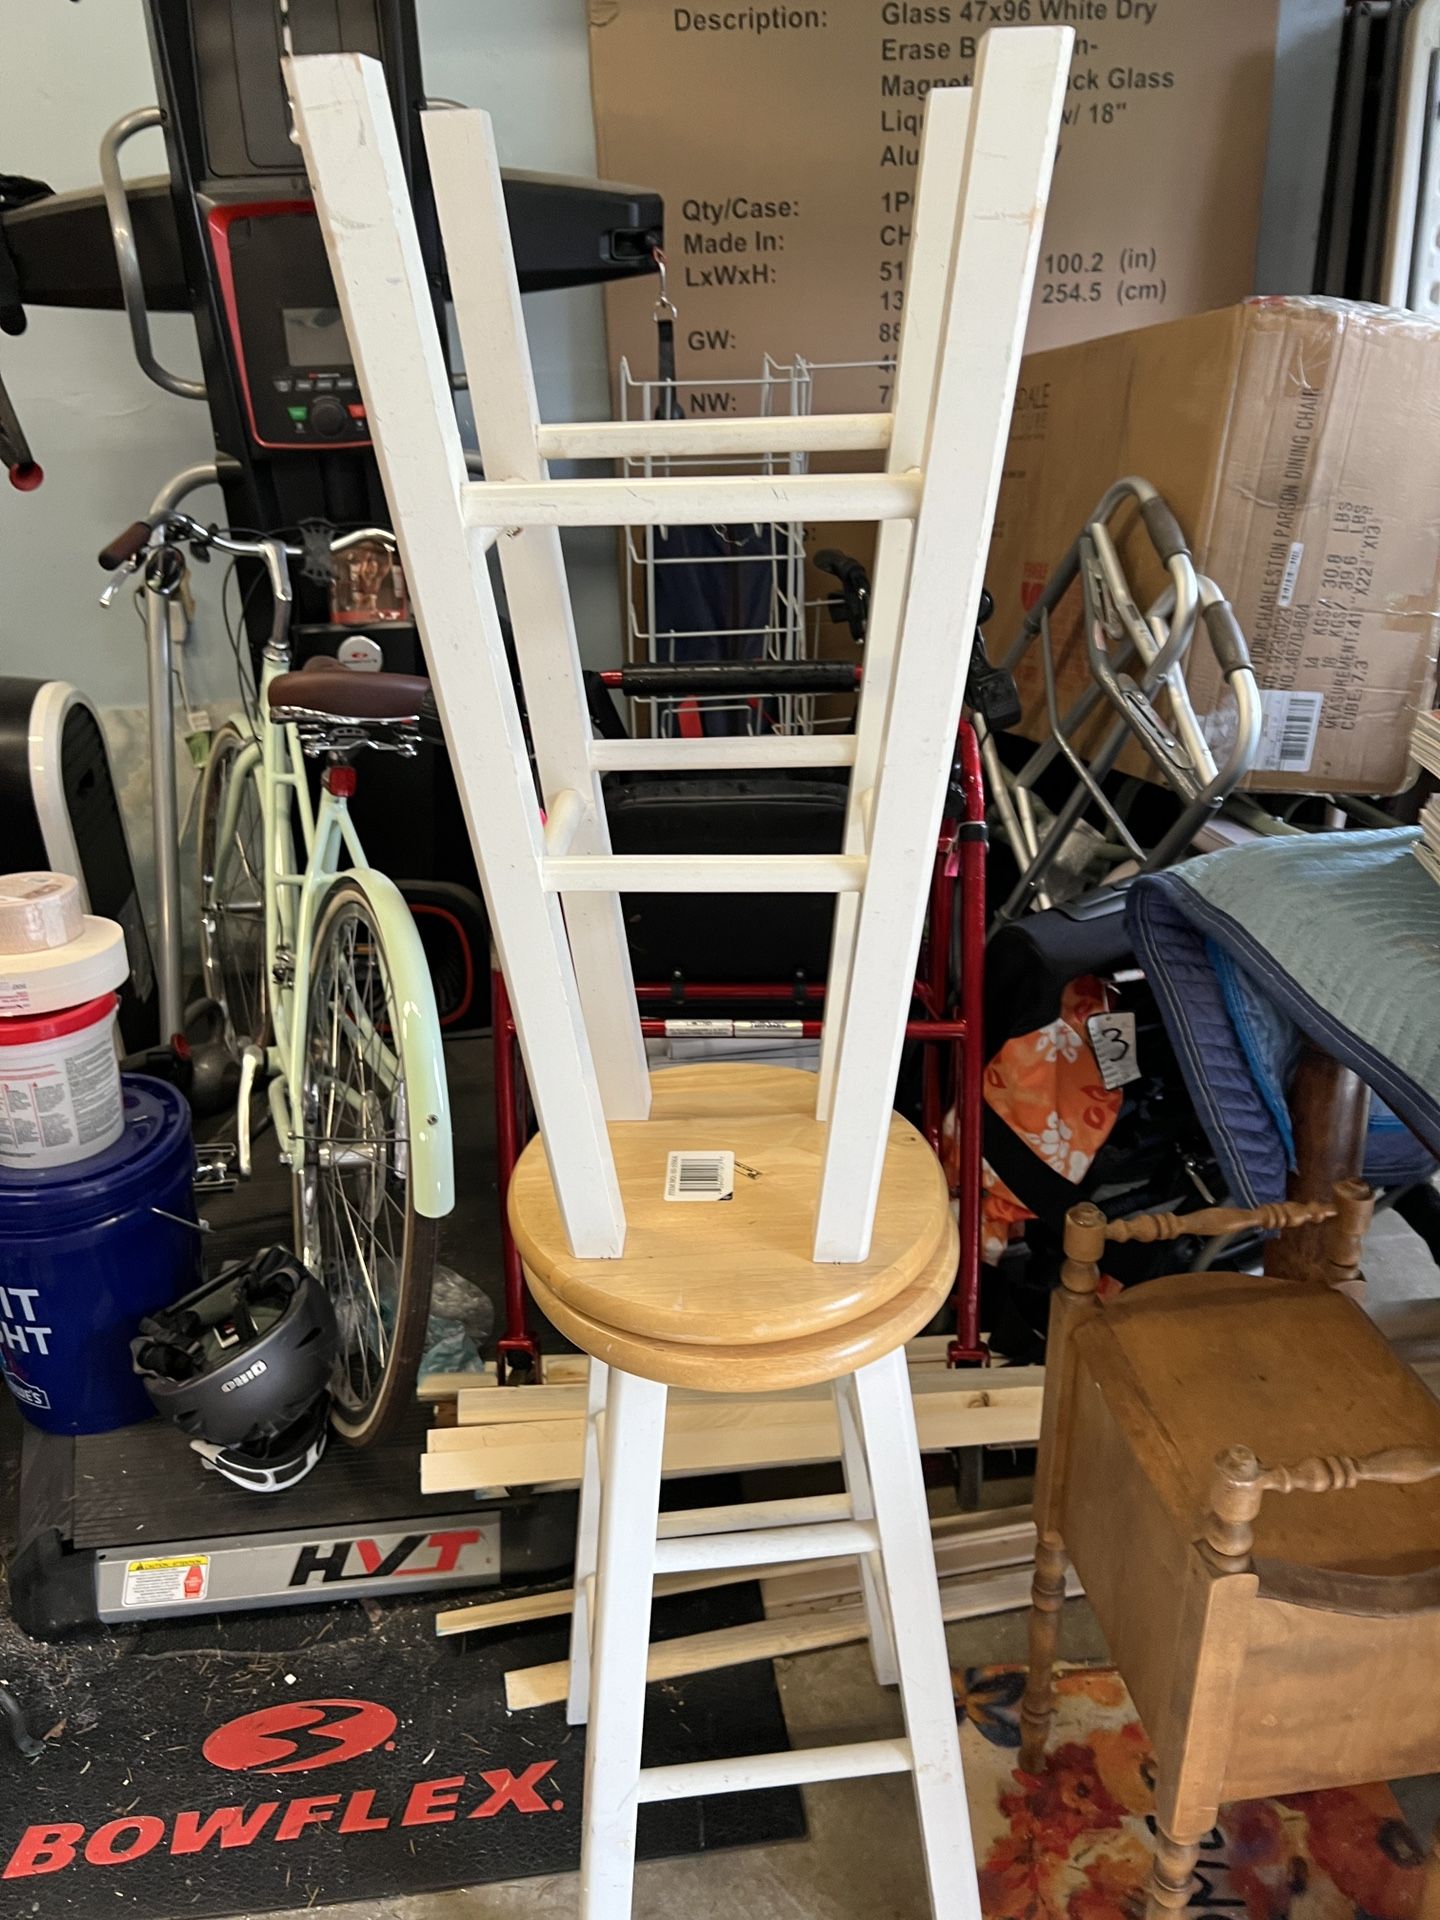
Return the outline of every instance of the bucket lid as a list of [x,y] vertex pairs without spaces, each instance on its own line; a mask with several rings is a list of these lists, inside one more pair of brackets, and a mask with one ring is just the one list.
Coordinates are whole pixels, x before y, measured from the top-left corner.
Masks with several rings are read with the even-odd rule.
[[114,994],[106,994],[80,1005],[54,1013],[30,1017],[0,1017],[0,1046],[26,1046],[65,1037],[102,1022],[117,1010],[118,1002]]
[[148,1077],[124,1075],[122,1081],[125,1129],[114,1145],[85,1160],[58,1167],[22,1170],[0,1167],[0,1233],[43,1227],[61,1233],[84,1221],[122,1211],[146,1193],[159,1197],[181,1168],[188,1171],[192,1158],[190,1112],[182,1095],[170,1085]]
[[60,947],[0,954],[0,1012],[10,1015],[40,1014],[74,1006],[122,986],[130,974],[123,929],[111,920],[86,914],[79,937]]

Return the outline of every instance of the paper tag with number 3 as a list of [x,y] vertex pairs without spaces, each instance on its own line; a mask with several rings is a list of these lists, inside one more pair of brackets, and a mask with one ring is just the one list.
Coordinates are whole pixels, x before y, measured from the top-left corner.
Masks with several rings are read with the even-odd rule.
[[1105,1089],[1115,1090],[1139,1078],[1141,1074],[1138,1058],[1136,1016],[1132,1011],[1092,1015],[1087,1022],[1087,1028]]

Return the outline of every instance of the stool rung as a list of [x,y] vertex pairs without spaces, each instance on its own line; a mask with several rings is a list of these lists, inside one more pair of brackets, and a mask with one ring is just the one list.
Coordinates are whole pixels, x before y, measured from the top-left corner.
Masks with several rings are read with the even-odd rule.
[[541,863],[542,883],[550,892],[719,893],[848,893],[862,890],[868,865],[864,857],[840,855],[601,855],[544,858]]
[[848,1520],[810,1526],[794,1526],[712,1535],[662,1539],[656,1541],[654,1565],[657,1574],[697,1571],[703,1569],[782,1564],[791,1561],[868,1555],[879,1550],[879,1538],[876,1523]]
[[758,418],[603,421],[544,423],[536,428],[537,451],[545,459],[729,458],[772,454],[887,450],[891,438],[892,416],[887,413],[860,413],[848,415],[763,416]]
[[706,1760],[640,1770],[637,1798],[643,1803],[782,1786],[797,1786],[835,1780],[912,1771],[913,1759],[909,1740],[898,1738],[779,1753]]
[[705,1508],[678,1510],[660,1514],[657,1526],[657,1540],[673,1539],[700,1534],[719,1534],[830,1521],[844,1521],[853,1518],[853,1507],[849,1494],[839,1493]]
[[829,734],[692,738],[672,737],[617,740],[597,739],[590,746],[591,765],[599,771],[748,771],[787,768],[841,767],[855,764],[856,743],[854,734]]
[[921,498],[922,476],[913,470],[905,473],[737,475],[699,475],[469,483],[461,488],[463,518],[470,527],[577,526],[607,527],[847,521],[878,522],[916,517]]

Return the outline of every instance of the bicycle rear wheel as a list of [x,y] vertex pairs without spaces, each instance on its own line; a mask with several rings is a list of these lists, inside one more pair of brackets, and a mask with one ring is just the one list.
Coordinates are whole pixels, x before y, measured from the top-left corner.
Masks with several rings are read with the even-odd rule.
[[[264,883],[264,834],[261,796],[254,770],[239,770],[239,755],[252,743],[248,735],[229,722],[216,732],[205,768],[200,802],[199,855],[200,950],[205,992],[223,1011],[226,1044],[237,1057],[248,1042],[264,1047],[270,1038],[269,997],[265,960]],[[224,823],[233,795],[235,802],[233,831],[224,834]],[[236,780],[245,782],[237,794]]]
[[334,1302],[342,1336],[333,1390],[332,1423],[345,1439],[363,1447],[388,1433],[410,1403],[424,1342],[436,1253],[437,1223],[415,1212],[411,1183],[405,1050],[392,973],[380,921],[362,881],[346,878],[331,889],[317,926],[311,952],[301,1100],[302,1150],[294,1175],[295,1240],[307,1266],[321,1279]]

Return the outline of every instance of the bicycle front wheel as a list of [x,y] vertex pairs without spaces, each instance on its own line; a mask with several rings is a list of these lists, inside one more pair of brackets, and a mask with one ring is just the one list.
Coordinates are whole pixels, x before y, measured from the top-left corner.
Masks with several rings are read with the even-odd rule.
[[425,1335],[437,1242],[437,1223],[415,1212],[411,1180],[407,1080],[397,998],[379,917],[362,883],[347,879],[333,887],[319,920],[311,952],[301,1095],[302,1152],[294,1173],[295,1233],[305,1265],[322,1280],[336,1309],[342,1343],[333,1388],[332,1424],[355,1445],[370,1445],[390,1431],[411,1400]]
[[222,1010],[226,1043],[236,1057],[248,1042],[263,1047],[269,1042],[269,998],[265,959],[264,832],[261,796],[254,769],[241,769],[240,755],[252,744],[248,735],[229,722],[214,735],[202,780],[199,833],[200,950],[205,991]]

